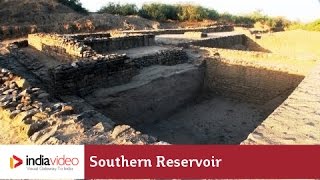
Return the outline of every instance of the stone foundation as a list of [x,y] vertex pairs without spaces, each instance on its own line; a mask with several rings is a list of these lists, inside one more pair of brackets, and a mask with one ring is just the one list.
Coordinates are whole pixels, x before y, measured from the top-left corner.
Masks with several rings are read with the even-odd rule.
[[154,35],[133,35],[129,36],[116,37],[104,38],[89,38],[82,40],[83,43],[91,47],[97,52],[101,54],[102,53],[107,53],[113,51],[124,49],[136,48],[137,47],[150,46],[155,45]]
[[90,47],[70,37],[65,36],[56,34],[47,34],[40,33],[36,34],[29,34],[28,37],[28,41],[29,45],[40,51],[43,51],[50,55],[56,56],[58,55],[75,58],[86,57],[90,57],[94,55],[95,53]]
[[[5,69],[0,68],[0,81],[1,85],[0,89],[1,93],[0,98],[0,123],[2,132],[0,135],[1,144],[45,144],[47,145],[68,144],[152,144],[157,143],[156,138],[143,134],[126,125],[115,126],[114,122],[105,116],[94,110],[89,106],[82,102],[81,107],[87,107],[83,111],[79,112],[81,108],[74,102],[66,103],[60,102],[50,97],[50,95],[40,88],[30,86],[27,80],[16,75]],[[79,99],[75,98],[79,103]]]
[[234,48],[236,44],[237,45],[245,45],[246,43],[246,36],[244,35],[231,35],[233,36],[228,36],[216,38],[212,38],[195,41],[191,41],[193,42],[178,44],[181,46],[192,45],[204,47],[208,47],[223,48]]
[[54,92],[58,94],[73,94],[84,95],[90,93],[95,88],[103,86],[108,87],[125,83],[129,81],[135,73],[135,71],[130,63],[129,58],[124,55],[111,55],[103,59],[99,59],[95,60],[91,59],[80,61],[70,64],[63,64],[51,69],[50,74],[52,83],[52,87],[54,87]]
[[237,33],[228,33],[224,34],[224,33],[220,34],[220,33],[216,35],[214,34],[208,34],[208,37],[200,38],[188,37],[184,35],[175,34],[173,35],[160,35],[156,37],[156,42],[159,44],[169,45],[173,45],[183,47],[196,46],[205,47],[226,48],[233,49],[238,46],[245,47],[246,45],[247,39],[246,35]]
[[159,52],[143,56],[139,57],[132,58],[132,61],[135,67],[141,69],[139,68],[148,67],[154,65],[175,65],[185,63],[188,61],[188,57],[185,51],[181,48],[169,48],[171,49],[162,50]]
[[96,38],[107,38],[111,37],[111,34],[109,33],[85,33],[81,34],[69,34],[65,35],[67,36],[74,39],[78,40],[82,40]]
[[28,37],[28,41],[29,45],[52,56],[57,57],[58,59],[62,56],[72,58],[70,59],[85,58],[94,56],[98,53],[101,54],[110,53],[110,51],[114,51],[124,49],[128,49],[137,47],[150,46],[155,44],[154,35],[137,35],[114,37],[110,37],[109,33],[80,34],[78,35],[69,35],[47,34],[40,33],[38,34],[30,34]]

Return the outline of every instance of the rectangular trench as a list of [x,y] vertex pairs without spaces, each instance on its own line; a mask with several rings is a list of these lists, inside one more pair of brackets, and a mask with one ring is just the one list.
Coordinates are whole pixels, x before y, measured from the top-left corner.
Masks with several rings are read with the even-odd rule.
[[91,95],[84,98],[101,112],[111,118],[117,123],[122,124],[130,124],[136,129],[144,133],[157,137],[159,140],[174,144],[239,144],[277,108],[293,91],[299,84],[303,80],[304,76],[291,74],[249,66],[235,65],[220,61],[216,59],[207,59],[205,63],[200,66],[196,66],[189,64],[183,64],[175,66],[153,66],[145,69],[128,84],[105,89],[98,89]]

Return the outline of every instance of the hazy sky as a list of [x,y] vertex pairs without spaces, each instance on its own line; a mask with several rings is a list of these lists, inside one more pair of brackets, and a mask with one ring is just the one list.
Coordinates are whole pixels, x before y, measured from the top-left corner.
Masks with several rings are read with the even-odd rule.
[[234,14],[242,14],[251,12],[259,9],[263,11],[263,13],[267,14],[271,16],[284,16],[292,20],[300,20],[304,22],[313,21],[311,20],[320,19],[320,4],[319,0],[159,0],[157,1],[151,0],[92,0],[80,0],[84,6],[91,11],[96,11],[102,6],[110,2],[130,3],[134,3],[140,6],[144,3],[148,2],[152,2],[171,3],[171,4],[178,3],[189,3],[196,4],[215,9],[219,12],[228,12]]

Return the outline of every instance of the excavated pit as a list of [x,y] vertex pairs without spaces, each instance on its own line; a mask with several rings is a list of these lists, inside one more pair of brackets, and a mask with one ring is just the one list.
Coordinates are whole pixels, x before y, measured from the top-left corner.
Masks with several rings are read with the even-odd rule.
[[144,69],[136,76],[132,80],[129,84],[107,88],[102,88],[95,90],[92,94],[85,97],[86,101],[93,105],[97,110],[109,117],[119,124],[128,124],[144,133],[149,134],[158,138],[163,141],[175,144],[239,144],[277,108],[292,92],[298,85],[303,80],[304,76],[291,74],[283,72],[270,70],[248,66],[242,66],[229,64],[212,58],[200,65],[186,64],[182,64],[174,66],[152,66]]
[[[48,91],[65,102],[69,102],[66,97],[70,96],[91,107],[120,125],[127,124],[143,133],[156,137],[161,141],[176,144],[239,144],[244,140],[291,94],[304,78],[305,73],[297,73],[285,67],[293,67],[291,63],[272,61],[268,60],[280,58],[267,53],[254,53],[247,51],[232,51],[221,49],[209,48],[214,45],[223,48],[232,48],[240,45],[245,47],[252,42],[243,35],[223,33],[216,37],[194,42],[192,44],[205,47],[209,47],[206,53],[199,53],[201,48],[194,52],[194,48],[176,48],[178,44],[168,45],[154,45],[153,39],[140,38],[141,43],[132,43],[130,38],[119,44],[117,39],[109,51],[119,54],[126,53],[131,61],[123,60],[124,56],[117,56],[101,61],[96,61],[93,56],[88,58],[88,64],[82,64],[69,57],[64,57],[66,52],[54,46],[45,46],[35,41],[33,47],[24,47],[14,56],[24,68],[43,84]],[[245,58],[250,56],[269,59],[265,61],[255,60],[237,60],[238,55]],[[100,44],[95,47],[97,52],[106,45],[100,43],[106,39],[98,39]],[[38,43],[41,48],[46,47],[45,53],[34,48]],[[113,51],[123,44],[127,44],[128,48]],[[227,53],[235,56],[230,59],[224,58]],[[117,63],[115,64],[102,64],[106,62]],[[108,74],[111,69],[114,73]],[[281,65],[274,68],[273,65]]]

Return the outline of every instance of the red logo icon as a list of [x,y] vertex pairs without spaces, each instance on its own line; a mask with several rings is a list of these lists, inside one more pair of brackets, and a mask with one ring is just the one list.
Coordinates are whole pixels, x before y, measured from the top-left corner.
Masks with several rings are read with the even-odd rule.
[[12,169],[16,168],[21,165],[23,164],[23,160],[18,157],[14,155],[10,158],[10,168]]

